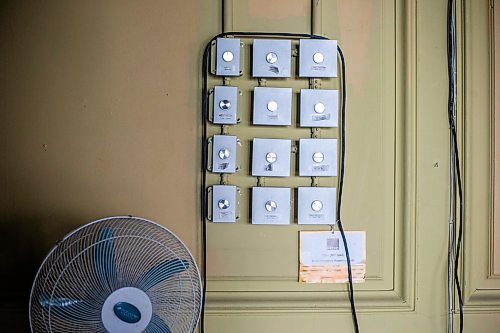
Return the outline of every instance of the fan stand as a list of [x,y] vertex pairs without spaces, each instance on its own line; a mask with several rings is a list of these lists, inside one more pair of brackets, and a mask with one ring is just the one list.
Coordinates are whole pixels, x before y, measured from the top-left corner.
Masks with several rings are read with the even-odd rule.
[[150,322],[152,317],[152,304],[148,295],[143,291],[137,288],[131,287],[125,287],[115,291],[108,296],[102,308],[101,315],[103,325],[109,333],[138,333],[143,332]]

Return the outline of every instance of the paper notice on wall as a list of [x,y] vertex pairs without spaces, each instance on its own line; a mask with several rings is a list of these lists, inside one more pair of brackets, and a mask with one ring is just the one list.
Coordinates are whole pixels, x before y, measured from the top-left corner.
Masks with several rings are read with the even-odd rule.
[[[300,231],[300,257],[299,282],[304,283],[343,283],[348,282],[348,271],[344,244],[340,232],[322,231]],[[358,283],[365,281],[366,269],[366,233],[363,231],[349,231],[345,233],[349,250],[353,281]]]

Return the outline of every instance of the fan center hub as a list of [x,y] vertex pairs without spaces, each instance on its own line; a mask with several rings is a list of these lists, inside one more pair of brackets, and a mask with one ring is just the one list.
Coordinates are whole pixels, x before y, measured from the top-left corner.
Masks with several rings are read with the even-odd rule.
[[108,296],[101,310],[101,317],[103,325],[109,333],[140,333],[147,327],[152,317],[152,304],[148,295],[143,291],[137,288],[131,287],[125,287],[115,291]]

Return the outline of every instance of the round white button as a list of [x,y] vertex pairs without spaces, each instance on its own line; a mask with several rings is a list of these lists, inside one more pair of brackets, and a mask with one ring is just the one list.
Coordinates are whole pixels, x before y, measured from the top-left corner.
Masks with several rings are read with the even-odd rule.
[[229,51],[225,51],[222,55],[222,57],[225,62],[229,62],[233,60],[234,58],[234,57],[233,53]]
[[271,52],[266,55],[266,60],[269,64],[273,64],[277,62],[278,58],[278,57],[275,53]]
[[311,209],[316,212],[321,211],[323,207],[323,205],[321,201],[317,200],[316,200],[311,203]]
[[273,112],[277,111],[278,107],[278,103],[275,101],[269,101],[267,104],[267,109],[272,112]]
[[221,100],[219,104],[220,109],[225,110],[229,109],[231,106],[231,104],[229,100]]
[[324,60],[324,55],[322,53],[318,52],[313,55],[313,61],[318,64],[323,62]]
[[324,159],[324,157],[323,153],[319,152],[315,152],[312,157],[313,161],[317,163],[321,163]]
[[323,113],[325,110],[325,106],[324,104],[319,102],[314,105],[314,111],[317,113]]
[[218,151],[220,152],[218,154],[220,159],[226,159],[230,157],[230,153],[229,149],[225,148],[222,149]]
[[230,205],[229,201],[225,199],[222,199],[218,201],[218,205],[220,209],[224,210],[229,208],[230,206]]
[[276,210],[277,208],[277,203],[274,201],[271,200],[267,201],[265,205],[265,209],[269,212],[272,212]]
[[277,154],[273,152],[270,152],[266,154],[266,161],[269,163],[274,163],[277,159]]

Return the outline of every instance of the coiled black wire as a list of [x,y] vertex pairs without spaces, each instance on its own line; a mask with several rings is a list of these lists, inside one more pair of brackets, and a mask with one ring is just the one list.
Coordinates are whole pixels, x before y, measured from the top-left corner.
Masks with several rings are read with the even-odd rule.
[[[328,38],[322,36],[310,34],[288,33],[246,32],[226,32],[214,36],[207,44],[204,50],[202,62],[202,140],[201,144],[202,164],[201,186],[200,195],[201,205],[202,243],[202,259],[203,285],[202,306],[200,320],[200,328],[202,333],[204,333],[205,323],[205,316],[207,273],[206,267],[207,251],[207,235],[206,231],[207,201],[206,174],[208,165],[207,130],[207,122],[209,109],[208,104],[209,97],[208,84],[208,73],[210,65],[210,59],[212,43],[218,38],[233,36],[271,37],[321,39],[328,40]],[[337,204],[337,212],[338,224],[344,244],[348,269],[349,293],[349,297],[352,316],[355,333],[359,333],[359,328],[355,305],[352,271],[348,246],[341,220],[341,209],[344,179],[345,151],[345,119],[346,99],[345,58],[339,45],[338,50],[341,63],[342,93],[341,116],[341,136],[339,190],[339,194]]]

